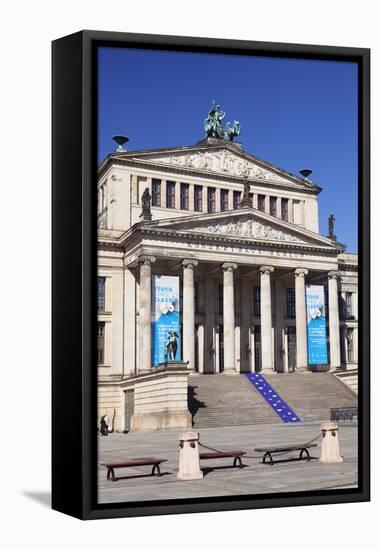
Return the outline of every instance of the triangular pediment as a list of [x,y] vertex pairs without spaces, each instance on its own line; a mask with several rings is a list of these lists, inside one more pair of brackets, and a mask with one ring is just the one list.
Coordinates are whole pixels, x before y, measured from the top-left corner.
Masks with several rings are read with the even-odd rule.
[[154,151],[146,151],[128,155],[129,158],[153,165],[162,165],[181,170],[186,169],[221,175],[241,178],[246,177],[252,180],[291,185],[295,188],[313,190],[320,190],[318,186],[305,179],[294,175],[246,152],[226,142],[220,146],[196,146]]
[[252,208],[242,208],[237,210],[208,214],[201,214],[148,222],[144,222],[144,228],[154,229],[161,231],[180,233],[199,237],[207,235],[210,237],[251,241],[259,243],[271,242],[296,246],[308,246],[326,248],[340,252],[344,249],[344,245],[299,226],[278,219]]

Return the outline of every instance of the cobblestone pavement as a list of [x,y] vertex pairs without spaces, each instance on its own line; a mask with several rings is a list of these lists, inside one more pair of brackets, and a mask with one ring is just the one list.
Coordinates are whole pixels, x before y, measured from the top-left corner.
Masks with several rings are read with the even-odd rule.
[[[340,448],[345,461],[341,464],[329,465],[321,464],[318,460],[306,461],[289,461],[276,463],[272,466],[263,464],[257,459],[245,459],[246,468],[231,468],[232,458],[205,461],[201,464],[205,477],[201,480],[183,481],[177,479],[179,451],[179,435],[185,430],[168,430],[122,434],[117,433],[104,437],[99,436],[99,456],[98,497],[99,503],[132,502],[167,499],[288,492],[320,489],[357,487],[357,423],[342,423],[339,430]],[[299,443],[307,442],[320,434],[320,422],[310,422],[301,424],[265,425],[200,429],[200,442],[220,450],[241,449],[252,455],[257,455],[253,448],[268,445]],[[116,476],[123,476],[114,483],[106,479],[106,468],[100,465],[101,462],[119,461],[148,456],[165,458],[169,461],[161,465],[162,477],[151,476],[151,466],[115,470]],[[311,449],[312,455],[318,459],[320,455],[320,439],[316,448]],[[298,456],[298,452],[278,457],[284,459]],[[200,448],[200,452],[207,450]]]

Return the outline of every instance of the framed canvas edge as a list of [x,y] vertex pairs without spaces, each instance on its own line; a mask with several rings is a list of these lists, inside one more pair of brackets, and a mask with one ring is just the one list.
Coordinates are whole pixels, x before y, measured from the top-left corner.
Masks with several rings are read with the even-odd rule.
[[[75,462],[79,473],[72,482],[58,489],[70,494],[76,505],[70,506],[67,494],[62,505],[56,497],[53,482],[53,508],[82,519],[93,519],[200,512],[204,512],[368,501],[370,497],[370,300],[369,216],[370,212],[369,198],[370,158],[370,49],[274,43],[247,41],[92,31],[83,31],[53,42],[53,47],[70,39],[79,41],[82,66],[81,83],[82,90],[81,107],[73,116],[76,120],[80,115],[81,131],[81,158],[74,170],[81,204],[80,227],[81,239],[80,243],[81,263],[80,276],[76,273],[76,291],[80,284],[81,302],[81,344],[76,357],[77,370],[72,369],[73,379],[65,384],[81,394],[79,428],[73,447],[80,454]],[[361,102],[359,106],[360,131],[359,170],[360,175],[359,218],[359,273],[360,313],[359,362],[360,366],[359,393],[360,410],[359,423],[360,452],[359,457],[360,489],[329,492],[285,495],[281,494],[259,495],[250,499],[199,499],[195,502],[161,501],[157,503],[100,505],[96,504],[96,483],[97,479],[96,452],[96,440],[91,434],[96,416],[96,376],[91,369],[94,345],[91,329],[96,313],[94,309],[96,294],[93,275],[96,271],[96,240],[95,197],[91,184],[96,176],[95,131],[96,88],[94,84],[95,59],[93,53],[99,43],[130,46],[189,49],[199,48],[209,51],[222,50],[238,54],[241,50],[250,55],[255,53],[312,58],[342,58],[358,61],[360,69]],[[54,401],[57,391],[56,375],[64,368],[53,352],[53,410],[56,405]],[[65,422],[61,417],[61,404],[57,420],[57,410],[52,430],[64,431]],[[71,225],[67,241],[74,242],[80,222],[76,218],[76,223]],[[55,461],[60,448],[62,453],[64,447],[55,435]],[[60,274],[55,273],[53,259],[53,276],[58,286],[63,285]],[[53,346],[62,338],[53,331]],[[58,314],[54,301],[53,289],[53,322]],[[53,462],[53,478],[61,476]],[[53,146],[53,159],[61,154]],[[56,175],[53,168],[53,189],[56,185]],[[54,133],[54,93],[53,89],[53,137]],[[64,139],[71,139],[69,131]]]

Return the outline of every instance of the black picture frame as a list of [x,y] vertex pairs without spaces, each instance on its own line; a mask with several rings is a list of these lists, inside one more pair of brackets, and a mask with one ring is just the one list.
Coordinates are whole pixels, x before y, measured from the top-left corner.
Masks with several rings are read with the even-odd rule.
[[[91,519],[228,510],[368,501],[370,497],[370,188],[370,49],[169,36],[92,31],[87,30],[56,40],[52,45],[53,144],[52,148],[53,166],[52,170],[53,188],[52,206],[53,216],[53,279],[52,430],[52,506],[55,510],[83,519]],[[96,369],[93,365],[96,351],[95,325],[96,315],[96,198],[95,187],[97,164],[97,128],[96,49],[101,46],[142,48],[298,58],[356,61],[359,68],[359,212],[358,221],[359,243],[359,318],[360,326],[359,349],[359,485],[357,489],[330,490],[201,499],[186,499],[167,501],[101,505],[96,503],[97,464],[96,407]]]

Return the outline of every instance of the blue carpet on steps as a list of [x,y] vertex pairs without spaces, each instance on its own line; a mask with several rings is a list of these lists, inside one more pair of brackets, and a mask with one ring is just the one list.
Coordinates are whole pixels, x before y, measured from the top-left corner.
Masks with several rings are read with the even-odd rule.
[[259,373],[250,373],[245,375],[250,382],[266,401],[282,420],[284,423],[292,423],[301,422],[300,418],[297,415],[287,404],[267,381],[263,375]]

